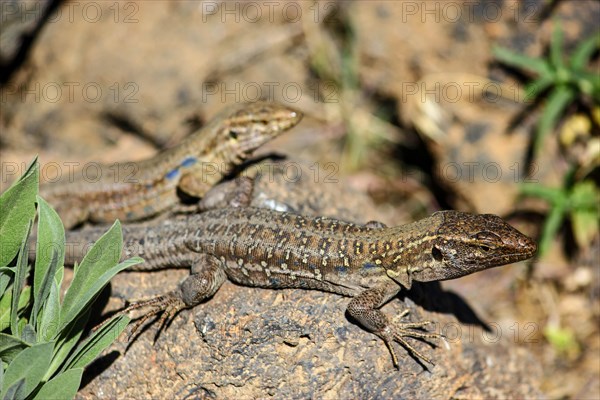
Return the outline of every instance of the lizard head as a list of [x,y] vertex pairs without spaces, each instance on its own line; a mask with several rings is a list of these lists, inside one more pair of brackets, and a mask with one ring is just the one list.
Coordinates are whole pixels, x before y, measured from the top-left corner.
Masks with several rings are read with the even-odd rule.
[[438,229],[427,239],[427,250],[423,251],[420,262],[414,264],[413,268],[408,268],[409,280],[424,281],[444,280],[456,278],[486,269],[525,260],[532,257],[537,249],[536,243],[496,215],[486,214],[477,215],[455,211],[442,211],[432,215],[432,219],[437,221]]
[[222,145],[221,152],[225,158],[237,164],[245,160],[259,147],[270,140],[298,124],[302,117],[300,112],[278,103],[270,102],[257,102],[237,105],[224,111],[222,118],[216,118],[220,123],[220,131],[218,135],[218,142]]

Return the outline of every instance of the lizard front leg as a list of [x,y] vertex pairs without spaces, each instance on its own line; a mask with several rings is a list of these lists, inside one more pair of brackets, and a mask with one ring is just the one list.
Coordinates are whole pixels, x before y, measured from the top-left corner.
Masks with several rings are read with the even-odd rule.
[[252,200],[254,185],[253,179],[245,176],[238,177],[230,181],[222,182],[208,191],[198,204],[198,210],[203,211],[220,208],[233,207],[249,207]]
[[[409,350],[411,353],[429,363],[433,364],[428,358],[423,355],[405,340],[406,337],[423,338],[439,338],[440,335],[436,333],[427,333],[419,329],[431,323],[431,321],[423,321],[411,323],[392,323],[388,317],[379,309],[399,292],[401,288],[397,283],[390,281],[363,291],[352,299],[347,308],[348,313],[360,323],[365,328],[383,339],[391,354],[394,366],[398,367],[398,360],[393,347],[393,342],[396,341]],[[397,318],[401,318],[408,314],[409,310],[404,310]]]
[[247,207],[251,204],[254,185],[254,180],[248,177],[242,176],[229,181],[222,182],[211,188],[200,201],[195,204],[184,205],[180,204],[176,205],[172,210],[172,214],[187,214],[206,211],[214,209],[232,207]]
[[220,260],[213,256],[208,254],[197,254],[192,259],[190,275],[180,283],[178,288],[166,294],[149,299],[136,302],[132,304],[119,313],[123,314],[132,310],[144,307],[151,307],[149,311],[134,324],[131,329],[130,335],[134,335],[135,333],[149,318],[162,312],[163,314],[159,322],[159,329],[178,312],[183,309],[194,307],[204,300],[214,295],[226,279],[226,275]]

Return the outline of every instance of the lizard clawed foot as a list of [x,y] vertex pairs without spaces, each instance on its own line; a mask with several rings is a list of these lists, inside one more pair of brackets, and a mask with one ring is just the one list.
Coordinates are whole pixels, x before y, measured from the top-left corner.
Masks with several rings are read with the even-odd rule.
[[[432,361],[417,350],[409,343],[405,339],[406,337],[410,337],[422,339],[432,338],[437,339],[441,337],[441,335],[437,333],[431,333],[423,330],[425,326],[431,324],[433,321],[420,321],[418,322],[401,323],[397,322],[391,324],[381,331],[376,333],[379,337],[383,339],[391,354],[394,366],[397,368],[399,367],[398,359],[393,346],[394,341],[399,343],[409,351],[414,356],[432,365],[436,365]],[[405,310],[397,317],[399,319],[405,316],[409,313],[409,310]]]
[[174,293],[169,293],[169,294],[158,296],[150,299],[138,301],[131,304],[119,312],[119,314],[124,314],[136,309],[147,307],[151,307],[148,312],[138,319],[135,323],[131,325],[128,336],[128,341],[131,341],[141,326],[150,318],[158,314],[162,313],[162,314],[158,322],[159,326],[157,332],[157,336],[171,319],[180,311],[189,307]]

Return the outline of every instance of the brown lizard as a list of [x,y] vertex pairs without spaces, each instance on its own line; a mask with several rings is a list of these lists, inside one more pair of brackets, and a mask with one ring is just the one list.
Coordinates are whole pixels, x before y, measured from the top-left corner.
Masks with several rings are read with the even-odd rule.
[[151,217],[174,207],[179,201],[178,190],[193,198],[200,198],[215,184],[250,156],[256,148],[297,124],[302,118],[301,113],[286,106],[275,103],[258,102],[247,104],[239,104],[225,110],[199,131],[186,138],[180,144],[144,161],[123,163],[113,166],[101,166],[99,179],[91,180],[81,176],[71,182],[67,180],[42,186],[41,195],[56,208],[67,229],[85,221],[109,223],[118,218],[122,221],[134,221]]
[[[175,267],[191,267],[191,273],[175,290],[167,294],[133,304],[122,312],[146,306],[152,307],[134,326],[133,332],[150,317],[162,312],[161,325],[181,309],[193,307],[214,295],[226,278],[240,285],[275,289],[284,288],[314,289],[352,297],[346,311],[364,327],[379,336],[388,347],[396,367],[399,363],[392,344],[395,340],[416,356],[430,363],[429,359],[417,351],[405,338],[435,338],[440,336],[421,329],[431,321],[394,323],[379,309],[403,288],[409,289],[413,282],[439,281],[456,278],[490,268],[528,259],[536,252],[536,243],[493,214],[476,215],[455,211],[442,211],[410,224],[389,228],[377,222],[360,225],[323,217],[309,217],[266,209],[243,207],[230,207],[163,221],[159,224],[137,224],[123,227],[125,241],[122,257],[141,256],[146,260],[135,270],[154,270]],[[67,234],[67,241],[70,245],[66,263],[71,263],[80,256],[79,251],[102,233],[100,228],[92,228]]]

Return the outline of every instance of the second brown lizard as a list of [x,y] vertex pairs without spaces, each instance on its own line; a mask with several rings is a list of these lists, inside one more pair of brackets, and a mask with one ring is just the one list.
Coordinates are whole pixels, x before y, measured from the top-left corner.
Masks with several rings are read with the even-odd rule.
[[179,201],[178,190],[193,198],[200,198],[215,184],[250,156],[256,148],[294,126],[302,119],[301,113],[281,104],[262,102],[234,105],[221,113],[199,131],[186,138],[180,144],[144,161],[120,163],[113,166],[102,166],[99,179],[90,180],[81,175],[72,182],[66,181],[41,186],[41,194],[58,212],[65,226],[69,228],[85,221],[110,223],[117,219],[124,221],[135,221],[151,217],[174,207]]

